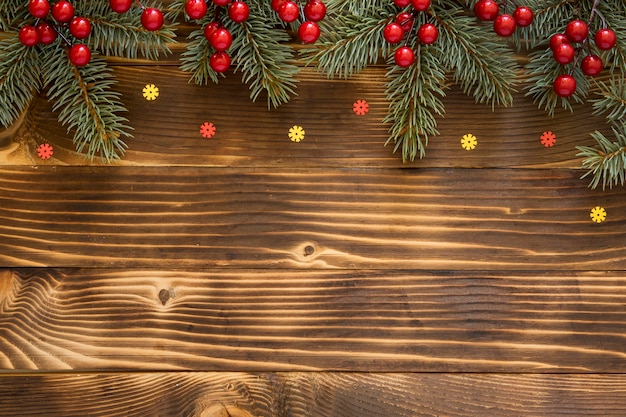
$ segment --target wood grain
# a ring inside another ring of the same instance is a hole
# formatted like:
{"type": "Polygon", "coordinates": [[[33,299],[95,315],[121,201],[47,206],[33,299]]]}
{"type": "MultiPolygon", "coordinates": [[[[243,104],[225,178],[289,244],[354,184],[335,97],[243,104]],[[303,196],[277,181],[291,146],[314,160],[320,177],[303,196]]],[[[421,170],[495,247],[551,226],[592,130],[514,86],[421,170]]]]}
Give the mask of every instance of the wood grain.
{"type": "Polygon", "coordinates": [[[19,416],[79,416],[136,417],[157,416],[214,417],[362,417],[477,416],[622,416],[626,403],[626,378],[622,375],[568,375],[426,374],[283,373],[250,374],[246,373],[182,373],[114,374],[24,375],[0,379],[0,416],[14,417],[19,416]]]}
{"type": "Polygon", "coordinates": [[[562,270],[626,270],[626,220],[624,210],[626,196],[620,189],[591,191],[577,178],[578,172],[558,170],[310,170],[219,169],[192,167],[7,167],[0,170],[0,266],[100,267],[121,266],[131,267],[198,268],[210,267],[327,269],[332,268],[368,268],[470,270],[562,270]],[[602,225],[591,222],[589,210],[598,205],[606,208],[609,217],[602,225]]]}
{"type": "MultiPolygon", "coordinates": [[[[171,66],[118,66],[115,70],[123,100],[129,109],[128,117],[134,129],[128,153],[119,164],[152,166],[157,165],[241,166],[270,167],[547,167],[581,167],[575,145],[594,145],[589,133],[605,126],[604,118],[592,116],[591,107],[577,107],[574,114],[562,110],[554,119],[538,108],[521,92],[516,94],[514,107],[495,109],[477,104],[453,85],[445,99],[447,114],[439,122],[440,136],[431,138],[425,159],[403,164],[400,155],[393,153],[393,144],[385,147],[389,126],[382,123],[387,110],[384,87],[384,67],[371,68],[351,80],[329,80],[308,68],[303,68],[298,85],[298,96],[282,107],[269,111],[263,98],[253,104],[249,98],[249,91],[237,74],[229,74],[220,84],[201,87],[188,83],[188,75],[171,66]],[[468,132],[477,136],[480,145],[469,153],[461,148],[459,139],[468,132]],[[148,82],[159,86],[160,96],[156,101],[146,101],[142,96],[142,89],[148,82]],[[295,125],[303,126],[307,135],[301,143],[293,143],[288,139],[288,129],[295,125]],[[540,135],[549,129],[557,135],[557,145],[548,149],[540,144],[540,135]],[[367,100],[370,111],[364,117],[356,116],[351,108],[357,99],[367,100]],[[210,139],[202,138],[198,130],[205,121],[216,125],[216,135],[210,139]]],[[[0,154],[2,164],[82,165],[90,162],[75,154],[70,135],[59,125],[48,101],[42,97],[34,103],[18,133],[0,139],[5,148],[0,154]],[[36,146],[46,140],[55,146],[54,159],[43,161],[37,157],[36,146]]]]}
{"type": "Polygon", "coordinates": [[[0,304],[0,368],[7,370],[83,371],[108,369],[262,371],[333,370],[376,372],[625,372],[626,284],[623,273],[478,273],[403,271],[373,271],[225,270],[195,271],[79,269],[55,270],[47,268],[16,270],[14,276],[4,274],[0,304]]]}

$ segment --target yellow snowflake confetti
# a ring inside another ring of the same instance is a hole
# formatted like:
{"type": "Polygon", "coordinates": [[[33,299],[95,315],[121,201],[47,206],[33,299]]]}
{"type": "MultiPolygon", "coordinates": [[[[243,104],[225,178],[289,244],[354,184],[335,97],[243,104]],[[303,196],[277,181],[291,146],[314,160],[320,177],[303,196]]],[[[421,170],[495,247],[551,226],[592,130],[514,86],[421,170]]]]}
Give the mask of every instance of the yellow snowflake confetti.
{"type": "Polygon", "coordinates": [[[143,89],[143,97],[147,100],[151,101],[156,99],[159,95],[159,89],[153,84],[147,84],[143,89]]]}
{"type": "Polygon", "coordinates": [[[593,208],[592,207],[590,214],[592,221],[599,223],[603,222],[606,219],[607,215],[606,211],[603,207],[597,206],[593,208]]]}
{"type": "Polygon", "coordinates": [[[294,142],[299,142],[304,139],[305,135],[305,130],[300,126],[296,125],[289,129],[289,138],[294,142]]]}
{"type": "Polygon", "coordinates": [[[472,134],[466,134],[462,137],[461,142],[461,146],[465,149],[469,151],[469,150],[473,150],[477,145],[477,137],[472,134]]]}

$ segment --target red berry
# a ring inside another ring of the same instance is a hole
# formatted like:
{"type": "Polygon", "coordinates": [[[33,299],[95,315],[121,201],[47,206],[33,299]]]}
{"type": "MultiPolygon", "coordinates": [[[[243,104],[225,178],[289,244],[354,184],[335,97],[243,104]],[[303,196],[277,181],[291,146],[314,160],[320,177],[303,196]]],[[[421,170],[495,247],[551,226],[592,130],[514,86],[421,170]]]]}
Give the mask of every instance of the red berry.
{"type": "Polygon", "coordinates": [[[228,14],[231,20],[236,23],[241,23],[247,20],[250,14],[249,7],[247,3],[241,0],[236,0],[229,5],[228,10],[228,14]]]}
{"type": "Polygon", "coordinates": [[[497,16],[493,23],[494,31],[498,36],[507,37],[513,34],[516,28],[516,24],[515,20],[511,15],[507,14],[502,14],[497,16]]]}
{"type": "Polygon", "coordinates": [[[304,21],[300,26],[298,30],[298,36],[303,43],[308,44],[316,42],[319,38],[320,34],[320,30],[319,26],[316,22],[308,21],[304,21]]]}
{"type": "Polygon", "coordinates": [[[213,54],[210,58],[210,65],[213,70],[219,73],[225,72],[229,69],[231,62],[230,56],[226,52],[220,51],[213,54]]]}
{"type": "Polygon", "coordinates": [[[558,76],[555,80],[553,84],[553,89],[558,96],[562,97],[568,97],[574,94],[576,87],[576,80],[571,75],[563,74],[558,76]]]}
{"type": "Polygon", "coordinates": [[[209,41],[211,40],[211,36],[214,31],[219,27],[219,23],[214,21],[205,26],[204,30],[204,34],[205,38],[209,41]]]}
{"type": "Polygon", "coordinates": [[[294,1],[290,0],[286,0],[279,8],[278,14],[281,20],[288,23],[294,22],[299,16],[299,7],[294,1]]]}
{"type": "Polygon", "coordinates": [[[278,12],[280,8],[280,7],[286,0],[272,0],[271,5],[272,9],[276,12],[278,12]]]}
{"type": "Polygon", "coordinates": [[[110,6],[113,11],[119,13],[125,13],[131,8],[133,0],[110,0],[110,6]]]}
{"type": "Polygon", "coordinates": [[[554,34],[550,39],[550,49],[554,52],[558,46],[564,43],[569,45],[569,39],[563,34],[554,34]]]}
{"type": "Polygon", "coordinates": [[[603,28],[596,32],[594,39],[596,46],[601,50],[608,50],[614,47],[617,41],[615,32],[612,30],[607,28],[603,28]]]}
{"type": "Polygon", "coordinates": [[[515,9],[513,16],[517,25],[518,26],[523,27],[527,27],[532,23],[533,19],[533,14],[532,10],[528,7],[524,6],[520,6],[515,9]]]}
{"type": "Polygon", "coordinates": [[[586,75],[593,76],[597,75],[601,72],[603,68],[603,64],[601,58],[596,55],[591,54],[587,56],[582,60],[581,65],[582,72],[586,75]]]}
{"type": "Polygon", "coordinates": [[[437,40],[438,36],[438,29],[435,25],[430,23],[427,23],[420,26],[418,30],[417,35],[421,43],[426,44],[432,44],[437,40]]]}
{"type": "Polygon", "coordinates": [[[52,8],[52,15],[57,22],[62,23],[66,23],[70,21],[74,16],[74,10],[75,12],[73,5],[68,1],[64,0],[56,3],[52,8]]]}
{"type": "Polygon", "coordinates": [[[415,58],[414,51],[410,47],[406,46],[402,46],[396,50],[394,56],[394,60],[397,65],[404,68],[408,67],[413,64],[415,58]]]}
{"type": "Polygon", "coordinates": [[[52,44],[57,37],[57,33],[55,29],[51,25],[47,23],[42,21],[35,27],[39,35],[40,41],[42,44],[47,45],[52,44]]]}
{"type": "Polygon", "coordinates": [[[411,0],[394,0],[394,4],[398,7],[404,8],[410,4],[411,4],[411,0]]]}
{"type": "Polygon", "coordinates": [[[83,17],[77,17],[72,19],[69,25],[70,32],[75,38],[79,39],[83,39],[89,36],[91,32],[91,23],[87,18],[83,17]]]}
{"type": "Polygon", "coordinates": [[[432,0],[412,0],[412,5],[415,10],[420,11],[425,11],[430,7],[431,1],[432,0]]]}
{"type": "Polygon", "coordinates": [[[142,11],[141,17],[141,21],[142,25],[146,30],[151,31],[157,31],[162,27],[164,22],[164,18],[162,13],[159,9],[155,8],[147,8],[142,11]]]}
{"type": "Polygon", "coordinates": [[[569,63],[573,61],[575,56],[575,48],[571,44],[567,43],[560,43],[553,51],[553,57],[559,64],[564,65],[569,63]]]}
{"type": "Polygon", "coordinates": [[[401,25],[401,26],[405,32],[409,32],[411,29],[413,23],[413,19],[414,19],[412,14],[408,12],[402,12],[397,15],[395,19],[395,22],[401,25]]]}
{"type": "Polygon", "coordinates": [[[306,19],[313,22],[317,22],[322,20],[326,14],[326,6],[322,0],[308,0],[304,8],[304,14],[306,19]]]}
{"type": "Polygon", "coordinates": [[[478,19],[488,21],[492,21],[498,16],[499,12],[499,6],[495,1],[491,0],[479,0],[475,5],[473,9],[475,15],[478,19]]]}
{"type": "Polygon", "coordinates": [[[565,33],[569,40],[573,42],[582,42],[588,35],[589,30],[587,25],[584,21],[580,20],[571,21],[566,27],[565,33]]]}
{"type": "Polygon", "coordinates": [[[223,27],[219,27],[212,32],[210,36],[210,42],[213,47],[218,51],[224,51],[230,47],[232,43],[232,34],[227,29],[223,27]]]}
{"type": "Polygon", "coordinates": [[[188,0],[185,4],[185,10],[188,16],[192,19],[202,19],[206,14],[208,8],[205,0],[188,0]]]}
{"type": "Polygon", "coordinates": [[[218,6],[227,6],[230,2],[232,0],[213,0],[213,3],[218,6]]]}
{"type": "Polygon", "coordinates": [[[395,44],[401,41],[404,37],[405,33],[401,25],[395,22],[391,22],[385,27],[383,31],[383,35],[386,41],[392,44],[395,44]]]}
{"type": "Polygon", "coordinates": [[[40,39],[40,36],[36,28],[31,25],[27,25],[22,27],[19,31],[18,36],[21,43],[26,46],[30,47],[34,46],[38,44],[40,39]]]}
{"type": "Polygon", "coordinates": [[[90,61],[91,55],[91,51],[86,45],[82,44],[75,44],[70,48],[69,52],[69,56],[70,60],[74,65],[79,66],[83,66],[87,65],[90,61]]]}
{"type": "Polygon", "coordinates": [[[50,10],[50,5],[48,0],[30,0],[28,4],[28,9],[31,15],[37,18],[42,18],[46,17],[50,10]]]}

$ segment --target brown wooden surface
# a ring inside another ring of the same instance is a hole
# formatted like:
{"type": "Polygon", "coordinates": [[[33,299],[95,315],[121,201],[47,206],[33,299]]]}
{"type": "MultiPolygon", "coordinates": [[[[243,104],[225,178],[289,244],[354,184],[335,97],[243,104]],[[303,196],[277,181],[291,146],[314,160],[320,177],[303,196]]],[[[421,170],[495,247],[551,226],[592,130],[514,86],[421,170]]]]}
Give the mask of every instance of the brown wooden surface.
{"type": "Polygon", "coordinates": [[[350,81],[329,81],[304,68],[295,100],[270,112],[262,100],[252,104],[237,75],[230,75],[217,86],[196,87],[168,59],[165,65],[114,65],[135,137],[124,160],[106,167],[76,155],[66,129],[58,124],[45,97],[40,97],[18,123],[0,134],[0,416],[191,416],[196,417],[325,416],[623,416],[626,409],[626,247],[625,190],[588,190],[574,146],[592,144],[588,132],[606,127],[588,106],[550,118],[519,92],[514,107],[492,111],[451,87],[446,98],[446,117],[439,120],[440,136],[431,139],[426,159],[405,164],[386,146],[384,68],[372,68],[350,81]],[[39,160],[35,148],[46,140],[56,147],[53,159],[39,160]],[[150,82],[160,87],[160,97],[152,103],[143,99],[142,87],[150,82]],[[478,147],[468,153],[458,142],[466,132],[478,136],[478,147]],[[292,143],[286,134],[292,125],[301,125],[307,134],[301,143],[292,143]],[[607,208],[607,221],[595,225],[588,216],[593,206],[607,208]],[[371,112],[360,118],[351,111],[356,99],[368,100],[371,112]],[[557,134],[557,146],[543,148],[538,137],[548,129],[557,134]],[[204,121],[215,123],[218,134],[209,140],[197,131],[204,121]]]}

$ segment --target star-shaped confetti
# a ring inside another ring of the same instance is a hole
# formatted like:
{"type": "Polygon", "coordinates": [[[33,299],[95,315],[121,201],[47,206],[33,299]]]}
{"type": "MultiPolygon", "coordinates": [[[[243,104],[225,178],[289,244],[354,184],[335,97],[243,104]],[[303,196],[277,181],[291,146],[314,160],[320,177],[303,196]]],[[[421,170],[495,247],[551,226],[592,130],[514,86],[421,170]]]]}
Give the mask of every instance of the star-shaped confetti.
{"type": "Polygon", "coordinates": [[[551,131],[547,131],[543,132],[540,138],[541,142],[542,145],[546,147],[553,147],[556,142],[556,135],[551,131]]]}
{"type": "Polygon", "coordinates": [[[369,105],[366,100],[356,100],[353,105],[353,110],[356,115],[361,116],[365,115],[369,110],[369,105]]]}
{"type": "Polygon", "coordinates": [[[147,84],[143,89],[143,97],[147,100],[151,101],[156,100],[156,99],[159,95],[159,90],[157,86],[153,84],[147,84]]]}
{"type": "Polygon", "coordinates": [[[37,149],[37,153],[39,157],[43,160],[45,160],[50,159],[54,152],[53,153],[53,148],[50,144],[46,143],[42,143],[44,144],[39,145],[37,149]]]}
{"type": "Polygon", "coordinates": [[[601,223],[602,222],[606,219],[607,215],[606,211],[603,207],[597,206],[593,208],[592,208],[590,212],[590,214],[591,220],[597,223],[601,223]]]}
{"type": "Polygon", "coordinates": [[[200,134],[205,138],[210,138],[215,135],[216,131],[216,128],[213,123],[208,122],[204,122],[200,127],[200,134]]]}
{"type": "Polygon", "coordinates": [[[289,129],[289,133],[288,135],[292,142],[299,142],[304,139],[305,135],[305,130],[300,126],[295,125],[289,129]]]}
{"type": "Polygon", "coordinates": [[[474,149],[477,145],[477,137],[472,134],[464,134],[461,140],[461,146],[465,149],[469,151],[474,149]]]}

